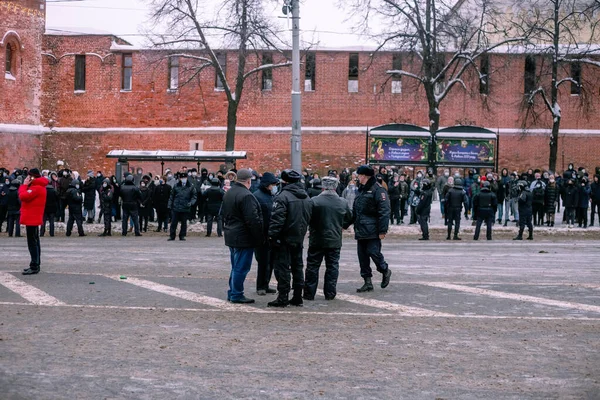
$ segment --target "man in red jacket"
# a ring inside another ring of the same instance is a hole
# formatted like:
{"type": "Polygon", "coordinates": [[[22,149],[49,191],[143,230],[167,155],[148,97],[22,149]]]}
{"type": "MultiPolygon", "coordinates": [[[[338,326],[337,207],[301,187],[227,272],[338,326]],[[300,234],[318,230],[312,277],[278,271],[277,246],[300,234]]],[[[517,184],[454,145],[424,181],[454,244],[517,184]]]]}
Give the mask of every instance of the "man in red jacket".
{"type": "Polygon", "coordinates": [[[23,275],[30,275],[39,273],[40,267],[41,249],[39,235],[39,226],[42,225],[46,199],[46,187],[49,182],[46,178],[41,176],[40,172],[36,167],[28,171],[28,176],[20,187],[18,192],[21,203],[21,218],[20,223],[26,226],[28,248],[31,256],[31,261],[29,267],[22,272],[23,275]]]}

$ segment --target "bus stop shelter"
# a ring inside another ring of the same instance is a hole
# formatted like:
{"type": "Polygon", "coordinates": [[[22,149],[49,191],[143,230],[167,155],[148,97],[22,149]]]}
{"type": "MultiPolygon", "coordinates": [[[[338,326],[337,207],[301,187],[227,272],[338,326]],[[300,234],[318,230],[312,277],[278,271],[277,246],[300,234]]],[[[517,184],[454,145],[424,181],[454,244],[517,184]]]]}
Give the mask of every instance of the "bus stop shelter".
{"type": "Polygon", "coordinates": [[[128,170],[130,161],[161,162],[161,175],[164,174],[164,166],[165,162],[174,161],[180,161],[195,162],[199,170],[202,162],[219,162],[235,164],[238,159],[246,159],[247,155],[245,151],[202,151],[198,150],[190,151],[172,151],[158,150],[154,151],[140,150],[112,150],[105,157],[110,158],[117,159],[116,166],[117,179],[121,178],[124,171],[128,170]]]}

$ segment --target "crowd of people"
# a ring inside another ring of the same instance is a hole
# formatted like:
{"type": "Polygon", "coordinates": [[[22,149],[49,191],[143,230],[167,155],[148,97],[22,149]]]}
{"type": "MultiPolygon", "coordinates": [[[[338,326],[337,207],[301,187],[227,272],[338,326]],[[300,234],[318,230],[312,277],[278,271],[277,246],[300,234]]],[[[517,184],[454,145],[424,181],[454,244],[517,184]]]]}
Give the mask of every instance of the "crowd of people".
{"type": "Polygon", "coordinates": [[[315,297],[320,266],[324,259],[326,266],[324,292],[326,300],[335,298],[343,230],[353,225],[361,276],[365,281],[357,292],[373,291],[371,259],[382,276],[381,288],[389,284],[391,272],[381,252],[381,241],[387,234],[390,224],[419,223],[422,235],[421,240],[429,240],[429,224],[433,199],[440,198],[440,211],[447,229],[447,240],[461,240],[459,233],[462,218],[471,219],[476,227],[473,239],[478,240],[482,225],[486,223],[486,238],[492,241],[492,226],[496,223],[516,222],[520,230],[514,240],[523,240],[524,228],[528,228],[528,239],[533,240],[533,226],[554,226],[556,213],[563,209],[563,222],[571,227],[576,223],[582,228],[593,226],[600,202],[599,174],[594,174],[591,183],[587,170],[571,165],[562,175],[532,169],[520,174],[503,169],[499,175],[492,171],[467,170],[465,176],[445,170],[437,177],[431,170],[418,171],[413,177],[401,168],[361,166],[355,170],[330,171],[324,176],[291,170],[259,173],[250,169],[211,172],[183,167],[176,172],[169,170],[160,177],[138,169],[135,173],[127,172],[120,179],[90,170],[84,177],[66,168],[53,171],[23,168],[10,171],[0,168],[0,232],[6,220],[8,236],[20,236],[20,225],[25,225],[32,262],[24,274],[38,273],[40,268],[40,251],[39,236],[45,236],[47,224],[50,236],[54,236],[55,221],[66,222],[66,237],[71,235],[76,224],[79,236],[85,236],[84,224],[104,220],[104,230],[99,236],[112,236],[112,222],[121,221],[121,236],[133,232],[137,237],[148,230],[149,221],[157,221],[157,232],[169,232],[168,240],[175,240],[179,224],[179,240],[186,240],[188,222],[207,222],[206,236],[211,236],[214,222],[218,236],[225,236],[225,244],[230,247],[232,267],[228,300],[235,303],[254,302],[244,296],[243,283],[255,255],[258,265],[256,292],[260,295],[278,293],[277,299],[268,305],[273,307],[298,306],[315,297]],[[303,242],[310,230],[306,273],[303,266],[303,242]],[[276,291],[268,286],[273,270],[278,283],[276,291]]]}

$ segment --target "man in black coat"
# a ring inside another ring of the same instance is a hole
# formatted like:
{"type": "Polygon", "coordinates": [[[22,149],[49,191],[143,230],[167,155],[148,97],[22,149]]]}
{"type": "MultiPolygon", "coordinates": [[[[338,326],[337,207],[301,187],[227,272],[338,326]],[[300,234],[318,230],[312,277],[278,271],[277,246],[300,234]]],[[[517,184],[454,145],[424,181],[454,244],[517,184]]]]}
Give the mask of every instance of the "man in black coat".
{"type": "Polygon", "coordinates": [[[533,212],[533,196],[530,190],[529,185],[526,181],[522,180],[518,182],[518,185],[520,192],[518,199],[519,205],[519,231],[518,236],[512,240],[523,240],[523,232],[526,225],[529,232],[528,240],[533,240],[533,226],[532,222],[533,212]]]}
{"type": "Polygon", "coordinates": [[[104,233],[97,235],[101,237],[107,236],[111,236],[112,207],[113,202],[114,190],[110,183],[110,179],[105,178],[100,187],[99,195],[100,197],[100,205],[101,213],[104,218],[104,233]]]}
{"type": "Polygon", "coordinates": [[[282,191],[275,197],[268,234],[273,253],[275,277],[277,281],[278,298],[267,305],[271,307],[285,307],[289,304],[299,306],[303,305],[302,294],[304,283],[303,258],[303,242],[310,222],[312,206],[301,179],[301,174],[294,170],[288,169],[282,172],[281,180],[283,185],[282,191]],[[293,277],[293,299],[289,301],[290,283],[291,279],[290,272],[293,277]]]}
{"type": "Polygon", "coordinates": [[[160,232],[162,227],[163,231],[167,232],[168,223],[169,217],[169,209],[168,209],[171,190],[171,186],[166,183],[163,176],[163,178],[159,179],[158,184],[155,188],[153,192],[152,204],[156,210],[158,222],[156,232],[160,232]]]}
{"type": "Polygon", "coordinates": [[[270,246],[268,240],[268,232],[273,204],[273,199],[278,190],[278,185],[279,181],[271,172],[265,172],[260,181],[259,188],[253,194],[260,204],[263,220],[264,243],[255,248],[255,257],[258,265],[257,270],[257,278],[256,287],[258,295],[275,294],[276,290],[269,288],[269,283],[271,279],[273,268],[273,260],[270,246]]]}
{"type": "Polygon", "coordinates": [[[445,199],[445,210],[447,217],[447,240],[450,240],[453,225],[455,226],[453,240],[462,240],[458,235],[460,228],[461,215],[463,204],[466,211],[469,209],[469,200],[467,195],[463,188],[463,181],[459,178],[455,178],[453,187],[449,189],[445,199]]]}
{"type": "Polygon", "coordinates": [[[69,188],[66,194],[66,199],[69,212],[69,216],[66,228],[66,235],[67,237],[71,236],[72,229],[75,221],[77,226],[79,236],[86,236],[83,227],[83,216],[82,214],[83,198],[81,191],[81,184],[79,180],[72,180],[69,188]]]}
{"type": "Polygon", "coordinates": [[[168,206],[171,211],[171,219],[170,236],[168,240],[173,241],[175,238],[177,230],[178,222],[181,222],[181,227],[178,238],[184,242],[187,231],[187,223],[192,204],[196,203],[197,199],[197,194],[195,186],[189,181],[188,182],[187,172],[181,172],[179,175],[179,181],[175,185],[171,191],[168,206]]]}
{"type": "Polygon", "coordinates": [[[82,192],[84,196],[83,210],[83,216],[87,218],[87,223],[93,223],[95,218],[95,211],[96,189],[96,180],[93,175],[93,171],[89,170],[87,174],[87,178],[83,184],[82,192]]]}
{"type": "Polygon", "coordinates": [[[222,237],[222,204],[225,191],[220,186],[220,181],[216,178],[211,179],[211,187],[207,189],[204,195],[206,199],[207,232],[205,237],[211,237],[213,221],[216,220],[217,224],[217,231],[218,237],[222,237]]]}
{"type": "Polygon", "coordinates": [[[46,187],[46,191],[47,193],[45,206],[43,220],[43,224],[40,229],[40,236],[44,236],[45,232],[46,222],[50,223],[49,224],[49,234],[52,238],[54,236],[55,224],[55,218],[58,211],[59,203],[59,198],[56,190],[52,184],[48,183],[46,187]]]}
{"type": "Polygon", "coordinates": [[[374,169],[367,165],[362,165],[357,170],[359,184],[358,195],[354,200],[353,211],[353,221],[361,276],[364,280],[364,284],[356,292],[367,292],[373,290],[372,279],[372,270],[370,264],[370,259],[374,261],[378,272],[382,274],[381,288],[386,288],[389,284],[392,273],[381,252],[381,242],[385,237],[388,231],[390,219],[390,203],[387,191],[376,181],[374,169]]]}
{"type": "Polygon", "coordinates": [[[482,184],[482,188],[479,194],[475,195],[473,199],[473,205],[477,219],[476,227],[473,240],[478,240],[482,223],[486,222],[486,236],[487,240],[492,240],[492,228],[498,205],[498,200],[496,194],[493,193],[490,188],[490,182],[484,181],[482,184]]]}
{"type": "Polygon", "coordinates": [[[333,300],[337,292],[336,288],[339,271],[339,261],[342,244],[342,229],[347,229],[352,223],[352,212],[346,200],[339,197],[336,191],[339,181],[334,177],[324,177],[322,181],[323,191],[320,195],[311,199],[312,205],[312,211],[310,225],[309,245],[303,298],[307,300],[314,300],[318,285],[319,271],[323,259],[325,259],[326,269],[324,280],[324,294],[326,300],[333,300]]]}
{"type": "Polygon", "coordinates": [[[422,184],[422,188],[419,201],[416,210],[417,219],[420,225],[422,233],[422,237],[418,240],[429,240],[429,235],[428,224],[430,216],[432,200],[433,196],[433,189],[431,184],[428,179],[423,179],[422,184]]]}
{"type": "Polygon", "coordinates": [[[222,209],[225,243],[230,249],[231,270],[227,298],[229,302],[245,304],[254,303],[255,301],[244,296],[244,281],[251,267],[254,248],[264,243],[263,222],[260,205],[250,191],[252,172],[248,169],[239,169],[236,180],[224,197],[222,209]]]}
{"type": "Polygon", "coordinates": [[[134,182],[134,175],[128,174],[120,189],[119,195],[122,200],[123,217],[122,220],[122,236],[126,236],[127,234],[128,221],[131,216],[133,223],[135,232],[135,236],[142,236],[140,232],[139,215],[139,208],[141,201],[141,192],[134,182]]]}

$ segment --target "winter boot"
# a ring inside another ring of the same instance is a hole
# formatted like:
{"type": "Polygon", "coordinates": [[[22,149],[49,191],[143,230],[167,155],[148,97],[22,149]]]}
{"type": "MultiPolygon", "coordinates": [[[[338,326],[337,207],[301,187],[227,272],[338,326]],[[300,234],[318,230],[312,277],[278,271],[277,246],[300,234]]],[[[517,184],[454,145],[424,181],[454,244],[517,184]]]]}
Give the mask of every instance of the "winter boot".
{"type": "Polygon", "coordinates": [[[104,230],[103,233],[98,235],[98,237],[103,237],[108,236],[108,234],[106,230],[104,230]]]}
{"type": "Polygon", "coordinates": [[[290,305],[295,305],[293,306],[301,307],[303,306],[302,289],[294,289],[293,296],[291,300],[289,302],[290,305]]]}
{"type": "Polygon", "coordinates": [[[381,285],[381,288],[385,288],[389,285],[392,273],[392,271],[388,268],[383,274],[381,285]]]}
{"type": "Polygon", "coordinates": [[[276,300],[273,301],[268,303],[267,306],[270,307],[284,308],[288,306],[289,305],[288,294],[286,293],[287,294],[280,293],[276,300]]]}
{"type": "Polygon", "coordinates": [[[527,239],[528,240],[533,240],[533,232],[530,231],[528,236],[527,239]]]}
{"type": "Polygon", "coordinates": [[[373,286],[371,278],[364,278],[364,283],[362,287],[357,289],[358,294],[359,293],[373,291],[373,286]]]}

